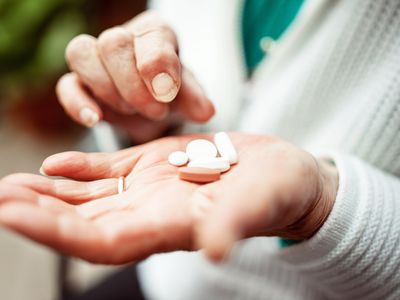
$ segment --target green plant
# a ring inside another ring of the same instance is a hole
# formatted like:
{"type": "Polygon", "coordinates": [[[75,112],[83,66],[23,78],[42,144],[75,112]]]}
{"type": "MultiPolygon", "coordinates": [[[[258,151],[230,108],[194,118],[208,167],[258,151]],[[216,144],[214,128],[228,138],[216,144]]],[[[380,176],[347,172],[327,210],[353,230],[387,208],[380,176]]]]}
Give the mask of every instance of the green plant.
{"type": "Polygon", "coordinates": [[[3,95],[10,91],[28,87],[39,87],[46,84],[65,69],[64,56],[64,49],[70,39],[80,33],[88,30],[88,22],[85,14],[88,1],[82,0],[0,0],[0,88],[3,95]]]}

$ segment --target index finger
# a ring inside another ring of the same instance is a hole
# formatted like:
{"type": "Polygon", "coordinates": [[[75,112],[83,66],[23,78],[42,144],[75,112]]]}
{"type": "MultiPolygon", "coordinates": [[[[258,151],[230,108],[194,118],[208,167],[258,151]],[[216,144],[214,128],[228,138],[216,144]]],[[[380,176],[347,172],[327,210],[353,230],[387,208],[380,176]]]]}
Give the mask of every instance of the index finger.
{"type": "Polygon", "coordinates": [[[94,180],[112,178],[117,178],[121,176],[126,176],[140,158],[142,154],[142,149],[140,146],[123,150],[113,153],[87,153],[71,151],[55,154],[45,159],[41,168],[41,172],[48,176],[61,176],[77,180],[94,180]]]}
{"type": "Polygon", "coordinates": [[[136,65],[138,71],[147,88],[156,100],[163,102],[170,102],[175,99],[181,85],[181,66],[178,54],[178,46],[177,39],[172,29],[159,17],[153,12],[145,12],[126,24],[125,28],[133,34],[135,47],[136,65]]]}

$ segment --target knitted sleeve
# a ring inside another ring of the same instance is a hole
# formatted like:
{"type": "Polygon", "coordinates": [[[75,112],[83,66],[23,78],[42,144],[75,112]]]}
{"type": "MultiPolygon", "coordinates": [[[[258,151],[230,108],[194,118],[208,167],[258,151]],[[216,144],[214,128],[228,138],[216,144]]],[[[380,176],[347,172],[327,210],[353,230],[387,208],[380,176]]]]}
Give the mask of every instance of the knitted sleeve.
{"type": "Polygon", "coordinates": [[[355,157],[344,155],[334,155],[333,157],[339,172],[339,188],[336,201],[332,211],[327,220],[316,235],[306,241],[280,250],[277,254],[279,258],[287,263],[295,271],[300,273],[314,286],[318,286],[322,292],[334,298],[343,299],[400,299],[400,180],[373,167],[355,157]]]}

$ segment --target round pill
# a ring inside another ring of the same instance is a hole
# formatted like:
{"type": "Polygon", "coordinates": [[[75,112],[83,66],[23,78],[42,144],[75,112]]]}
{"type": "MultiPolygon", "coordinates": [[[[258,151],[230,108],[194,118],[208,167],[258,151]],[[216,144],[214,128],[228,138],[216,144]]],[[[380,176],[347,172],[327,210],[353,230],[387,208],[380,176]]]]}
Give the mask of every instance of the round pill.
{"type": "Polygon", "coordinates": [[[220,176],[220,172],[217,170],[210,169],[204,168],[195,168],[183,167],[179,169],[179,178],[183,180],[200,183],[214,182],[213,181],[219,180],[220,176]]]}
{"type": "Polygon", "coordinates": [[[201,158],[191,161],[188,163],[188,167],[196,167],[218,170],[221,172],[225,172],[229,170],[230,169],[230,165],[229,161],[225,158],[221,157],[213,157],[211,158],[201,158]]]}
{"type": "Polygon", "coordinates": [[[168,157],[168,162],[172,165],[177,166],[181,166],[185,165],[188,161],[188,157],[186,153],[182,151],[174,151],[176,152],[172,152],[168,157]]]}
{"type": "Polygon", "coordinates": [[[224,132],[219,132],[215,134],[214,138],[214,142],[219,153],[221,157],[223,157],[229,160],[230,164],[234,164],[237,163],[238,159],[238,155],[236,150],[231,140],[228,135],[224,132]]]}
{"type": "Polygon", "coordinates": [[[186,153],[188,156],[190,161],[191,160],[195,160],[201,158],[208,157],[212,157],[210,158],[216,157],[218,152],[217,149],[213,143],[207,140],[203,139],[197,139],[188,143],[187,147],[186,148],[186,153]]]}

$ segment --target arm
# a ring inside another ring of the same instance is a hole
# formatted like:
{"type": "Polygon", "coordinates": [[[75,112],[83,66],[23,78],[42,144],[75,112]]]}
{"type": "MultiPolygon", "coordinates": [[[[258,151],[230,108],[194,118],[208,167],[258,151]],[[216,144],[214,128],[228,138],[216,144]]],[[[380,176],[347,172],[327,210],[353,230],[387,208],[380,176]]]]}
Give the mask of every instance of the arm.
{"type": "Polygon", "coordinates": [[[400,277],[398,271],[400,260],[400,216],[399,211],[400,183],[399,179],[381,171],[354,157],[343,155],[333,155],[339,174],[339,187],[337,197],[331,213],[322,227],[311,239],[284,249],[278,252],[278,257],[315,282],[327,293],[343,299],[397,299],[400,293],[399,286],[400,277]]]}

